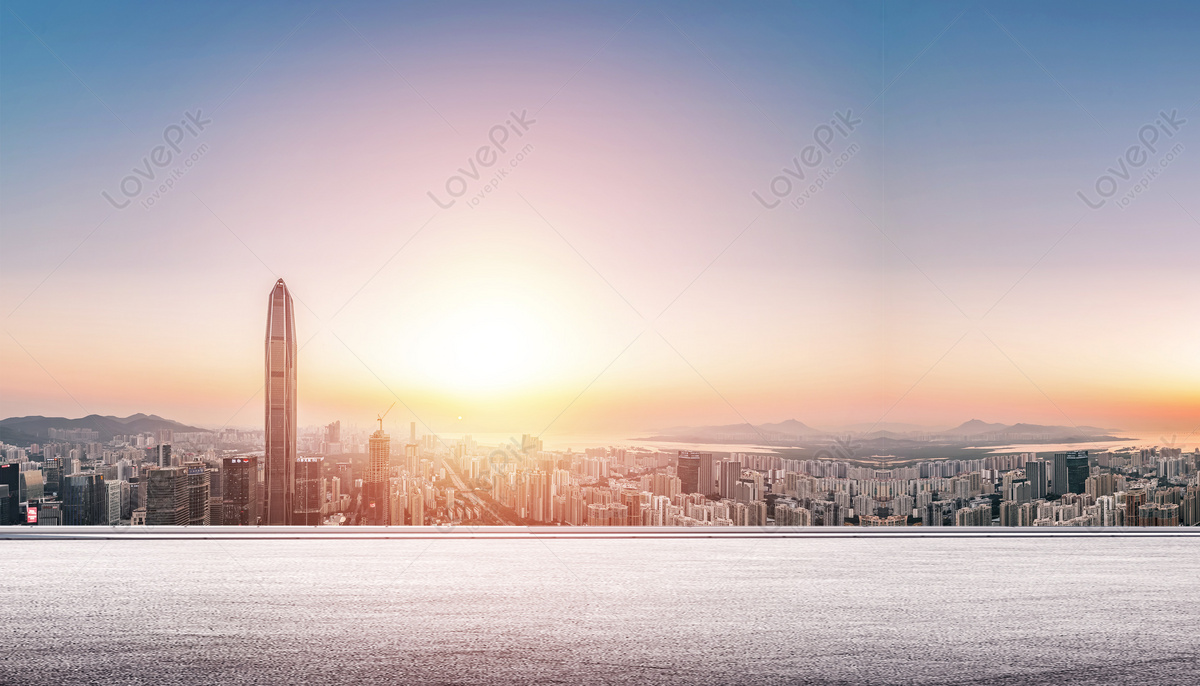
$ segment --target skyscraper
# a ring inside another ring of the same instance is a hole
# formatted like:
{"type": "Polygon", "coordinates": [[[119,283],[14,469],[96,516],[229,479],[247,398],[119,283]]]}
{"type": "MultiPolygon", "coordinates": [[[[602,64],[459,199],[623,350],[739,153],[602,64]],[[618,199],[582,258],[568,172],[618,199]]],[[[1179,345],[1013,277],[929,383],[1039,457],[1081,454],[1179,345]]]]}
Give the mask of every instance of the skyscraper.
{"type": "Polygon", "coordinates": [[[296,366],[297,351],[292,298],[283,280],[279,279],[272,290],[269,301],[265,347],[265,437],[264,498],[262,523],[269,525],[287,525],[291,520],[297,433],[296,416],[297,375],[296,366]]]}
{"type": "Polygon", "coordinates": [[[196,462],[185,465],[187,475],[188,495],[188,524],[192,526],[205,526],[211,524],[211,515],[209,507],[210,487],[211,489],[210,475],[206,467],[203,463],[196,462]]]}
{"type": "Polygon", "coordinates": [[[1069,484],[1067,462],[1068,453],[1055,453],[1051,463],[1050,486],[1050,492],[1059,496],[1069,492],[1069,484]]]}
{"type": "Polygon", "coordinates": [[[719,484],[719,493],[722,498],[734,499],[735,495],[734,488],[740,479],[742,470],[742,463],[733,461],[721,462],[718,474],[719,484]]]}
{"type": "Polygon", "coordinates": [[[7,513],[8,521],[14,524],[19,521],[20,513],[20,501],[19,497],[20,487],[20,464],[15,462],[0,464],[0,483],[9,487],[10,498],[8,502],[8,511],[7,513]]]}
{"type": "Polygon", "coordinates": [[[172,463],[172,447],[171,443],[158,443],[153,450],[153,460],[158,467],[167,467],[174,466],[172,463]]]}
{"type": "Polygon", "coordinates": [[[184,467],[158,467],[144,471],[146,484],[146,525],[187,525],[189,520],[188,476],[184,467]]]}
{"type": "Polygon", "coordinates": [[[1048,478],[1047,465],[1045,461],[1037,460],[1026,461],[1025,469],[1028,481],[1031,489],[1030,496],[1032,500],[1044,499],[1048,492],[1048,478]]]}
{"type": "Polygon", "coordinates": [[[1065,468],[1067,477],[1066,481],[1067,487],[1060,493],[1084,493],[1086,481],[1090,474],[1088,451],[1084,450],[1064,453],[1065,468]]]}
{"type": "Polygon", "coordinates": [[[253,525],[257,523],[258,515],[257,488],[257,457],[228,457],[223,459],[221,473],[221,490],[222,496],[221,523],[226,526],[235,525],[253,525]]]}
{"type": "Polygon", "coordinates": [[[698,492],[708,495],[717,492],[717,478],[716,467],[717,463],[711,453],[694,453],[700,460],[698,476],[698,492]]]}
{"type": "MultiPolygon", "coordinates": [[[[62,498],[62,524],[71,526],[108,524],[106,506],[107,488],[103,477],[93,472],[70,475],[64,479],[62,498]]],[[[14,491],[13,496],[15,501],[16,495],[14,491]]]]}
{"type": "Polygon", "coordinates": [[[363,485],[363,523],[367,525],[389,525],[389,513],[388,480],[390,450],[390,436],[383,431],[381,417],[380,428],[369,437],[368,465],[363,485]]]}
{"type": "Polygon", "coordinates": [[[324,501],[324,490],[322,486],[322,476],[323,457],[317,456],[297,457],[295,463],[295,481],[292,524],[299,526],[316,526],[320,524],[321,506],[324,501]]]}
{"type": "Polygon", "coordinates": [[[680,450],[677,457],[677,475],[681,482],[681,492],[686,494],[697,493],[705,493],[700,487],[701,458],[698,454],[680,450]]]}

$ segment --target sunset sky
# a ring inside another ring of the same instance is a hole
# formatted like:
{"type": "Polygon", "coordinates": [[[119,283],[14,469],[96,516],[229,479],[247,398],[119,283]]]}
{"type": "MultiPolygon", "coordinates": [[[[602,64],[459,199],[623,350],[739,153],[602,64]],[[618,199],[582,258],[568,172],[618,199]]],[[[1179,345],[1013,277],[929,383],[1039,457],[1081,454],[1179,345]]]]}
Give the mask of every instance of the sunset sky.
{"type": "Polygon", "coordinates": [[[521,4],[157,4],[137,8],[10,2],[0,16],[0,416],[153,413],[201,426],[262,426],[263,333],[269,291],[283,277],[297,302],[300,423],[367,422],[398,398],[395,423],[418,420],[430,431],[626,436],[663,426],[798,420],[822,428],[883,421],[948,427],[969,419],[1110,427],[1187,435],[1200,425],[1200,44],[1200,4],[1181,2],[1142,6],[1081,3],[521,4]],[[786,173],[816,136],[830,148],[802,183],[786,173]],[[1142,145],[1154,148],[1126,182],[1107,170],[1142,145]],[[147,162],[166,135],[181,150],[165,169],[147,162]],[[160,177],[198,149],[191,166],[154,200],[160,177]],[[506,173],[476,206],[468,203],[500,169],[506,173]],[[854,129],[819,128],[849,111],[854,129]],[[1162,168],[1140,192],[1133,184],[1150,166],[1162,168]],[[170,129],[198,110],[208,123],[170,129]],[[832,173],[804,197],[822,167],[832,173]]]}

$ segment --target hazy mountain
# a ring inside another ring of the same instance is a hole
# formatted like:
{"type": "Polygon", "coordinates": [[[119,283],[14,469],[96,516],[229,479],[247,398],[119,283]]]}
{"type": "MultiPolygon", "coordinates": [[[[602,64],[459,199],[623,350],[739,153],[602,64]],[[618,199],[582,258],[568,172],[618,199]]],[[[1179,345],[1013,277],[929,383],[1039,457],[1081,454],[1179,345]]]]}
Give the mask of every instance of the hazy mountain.
{"type": "Polygon", "coordinates": [[[943,435],[950,435],[963,436],[987,433],[1000,432],[1007,428],[1007,425],[1000,423],[989,423],[976,419],[972,419],[956,427],[939,433],[943,435]]]}
{"type": "MultiPolygon", "coordinates": [[[[869,433],[850,432],[856,440],[876,442],[900,441],[906,443],[963,445],[982,444],[1000,444],[1008,442],[1050,442],[1070,440],[1102,440],[1114,438],[1116,431],[1087,426],[1075,427],[1020,423],[1011,425],[973,419],[951,429],[939,431],[904,424],[882,425],[857,425],[865,428],[875,428],[869,433]]],[[[759,443],[777,445],[820,444],[837,436],[836,432],[821,431],[794,419],[758,425],[740,424],[694,427],[671,427],[645,440],[653,440],[704,443],[759,443]]]]}
{"type": "Polygon", "coordinates": [[[123,418],[109,416],[91,415],[75,419],[37,416],[15,417],[0,420],[0,440],[10,443],[23,444],[34,442],[43,442],[49,439],[49,429],[88,429],[98,431],[101,441],[108,441],[115,435],[134,434],[168,429],[181,432],[198,432],[206,430],[157,416],[139,413],[123,418]]]}
{"type": "Polygon", "coordinates": [[[656,440],[707,443],[761,443],[792,442],[801,437],[823,436],[829,433],[813,428],[793,418],[777,423],[767,423],[753,426],[747,423],[712,426],[690,427],[685,426],[663,429],[647,440],[656,440]]]}
{"type": "Polygon", "coordinates": [[[1090,438],[1111,436],[1116,430],[1087,426],[1078,427],[1021,423],[1010,425],[995,423],[986,423],[975,418],[957,427],[939,433],[940,436],[951,436],[964,438],[977,437],[985,437],[990,440],[1013,440],[1022,438],[1043,439],[1090,438]]]}

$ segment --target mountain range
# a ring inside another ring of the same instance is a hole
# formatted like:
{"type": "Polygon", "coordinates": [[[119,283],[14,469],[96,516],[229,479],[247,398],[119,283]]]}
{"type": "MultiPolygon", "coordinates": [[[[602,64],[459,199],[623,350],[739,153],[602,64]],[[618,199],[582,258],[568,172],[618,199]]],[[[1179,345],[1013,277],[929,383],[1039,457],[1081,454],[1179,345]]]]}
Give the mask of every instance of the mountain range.
{"type": "Polygon", "coordinates": [[[976,443],[1087,440],[1104,440],[1114,438],[1115,430],[1086,426],[1063,426],[1020,423],[1013,424],[989,423],[975,418],[950,429],[932,429],[909,425],[857,425],[845,431],[828,431],[817,429],[795,419],[790,419],[782,422],[751,425],[747,423],[726,425],[693,427],[671,427],[643,440],[653,440],[704,443],[755,443],[772,445],[791,444],[795,445],[835,438],[848,433],[863,439],[901,439],[914,441],[962,444],[976,443]]]}
{"type": "Polygon", "coordinates": [[[49,429],[88,429],[98,431],[101,442],[111,440],[113,436],[157,431],[168,429],[181,432],[201,432],[207,429],[190,426],[154,415],[139,413],[123,418],[93,414],[85,417],[75,419],[37,416],[15,417],[0,420],[0,441],[11,444],[22,445],[49,440],[49,429]]]}

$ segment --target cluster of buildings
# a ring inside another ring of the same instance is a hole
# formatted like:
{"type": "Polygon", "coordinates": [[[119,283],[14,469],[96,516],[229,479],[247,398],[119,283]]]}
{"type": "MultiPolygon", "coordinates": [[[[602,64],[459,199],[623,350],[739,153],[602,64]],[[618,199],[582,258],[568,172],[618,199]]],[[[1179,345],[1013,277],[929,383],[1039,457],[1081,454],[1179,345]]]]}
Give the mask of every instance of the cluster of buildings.
{"type": "Polygon", "coordinates": [[[580,454],[522,450],[515,459],[496,462],[480,452],[462,459],[462,470],[476,478],[473,483],[528,524],[657,526],[1190,526],[1200,524],[1200,451],[1184,454],[1177,448],[1150,448],[1108,452],[1058,452],[1042,458],[1033,453],[991,456],[970,460],[932,460],[882,470],[851,461],[792,460],[772,455],[639,451],[603,447],[580,454]]]}

